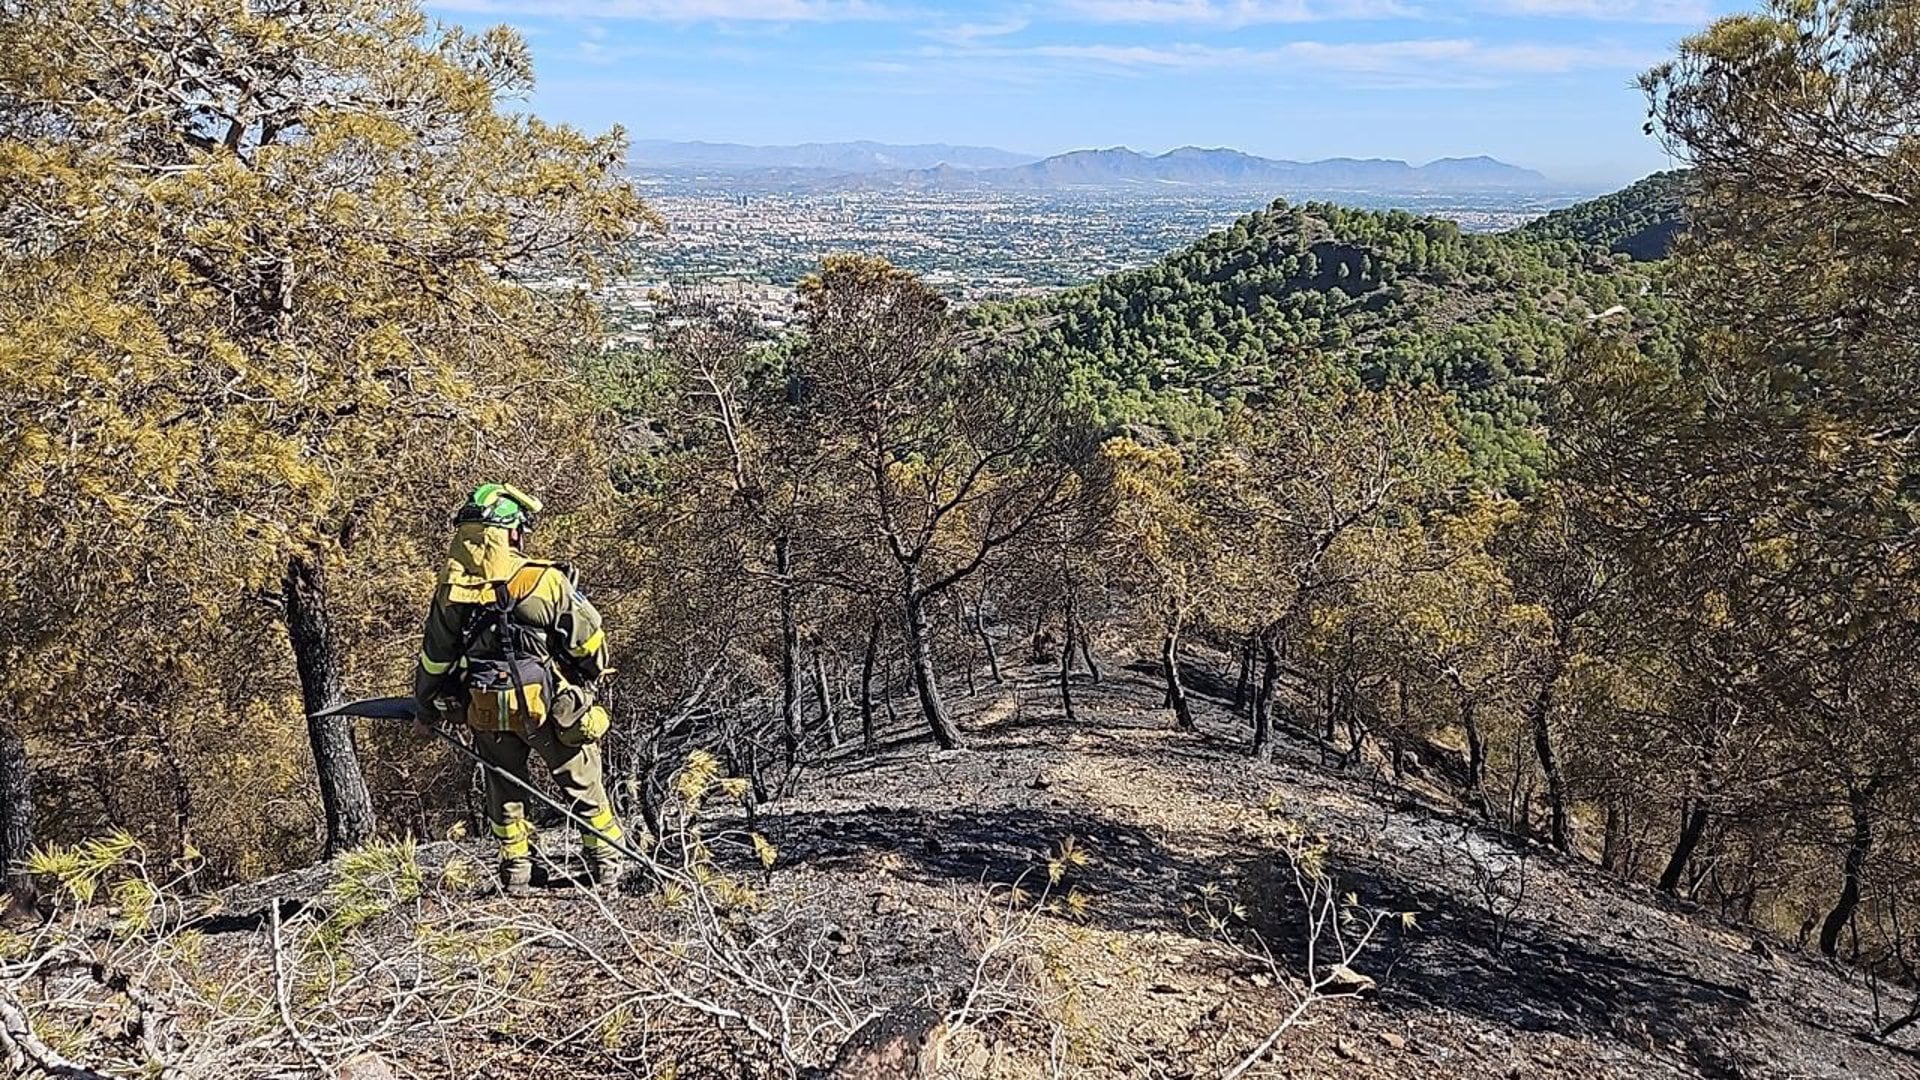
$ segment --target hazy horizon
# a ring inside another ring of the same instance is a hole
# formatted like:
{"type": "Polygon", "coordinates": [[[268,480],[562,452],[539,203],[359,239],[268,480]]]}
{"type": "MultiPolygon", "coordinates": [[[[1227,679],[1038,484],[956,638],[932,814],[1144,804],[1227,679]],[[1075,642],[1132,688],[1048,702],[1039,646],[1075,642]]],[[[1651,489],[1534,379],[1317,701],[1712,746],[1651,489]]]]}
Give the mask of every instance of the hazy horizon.
{"type": "Polygon", "coordinates": [[[1489,156],[1571,185],[1612,187],[1673,165],[1657,141],[1642,134],[1645,105],[1633,79],[1714,18],[1754,6],[1726,0],[1456,0],[978,0],[928,7],[911,0],[430,0],[435,16],[476,27],[506,21],[527,35],[540,81],[528,104],[537,115],[598,130],[619,122],[634,138],[770,145],[828,142],[941,143],[1001,148],[1037,158],[1073,149],[1123,146],[1155,153],[1185,145],[1227,147],[1279,159],[1394,158],[1417,164],[1441,158],[1489,156]]]}
{"type": "MultiPolygon", "coordinates": [[[[794,149],[812,146],[846,146],[869,145],[888,147],[944,146],[960,150],[993,151],[1016,155],[1038,161],[1067,154],[1106,151],[1127,151],[1150,157],[1161,156],[1182,149],[1239,152],[1267,159],[1310,163],[1335,160],[1355,160],[1402,161],[1416,167],[1448,160],[1456,161],[1489,158],[1506,164],[1529,168],[1524,162],[1510,161],[1497,155],[1468,152],[1449,153],[1430,158],[1384,153],[1335,155],[1328,157],[1309,157],[1281,154],[1257,154],[1239,146],[1220,144],[1180,143],[1161,145],[1097,144],[1074,145],[1039,151],[1003,145],[953,142],[935,139],[925,139],[908,142],[867,138],[825,139],[778,142],[749,142],[741,140],[710,138],[666,139],[632,134],[632,145],[737,146],[758,150],[794,149]]],[[[1631,179],[1638,179],[1647,174],[1638,174],[1631,179]]],[[[1665,165],[1649,171],[1660,171],[1665,165]]],[[[1550,179],[1561,179],[1549,174],[1550,179]]]]}

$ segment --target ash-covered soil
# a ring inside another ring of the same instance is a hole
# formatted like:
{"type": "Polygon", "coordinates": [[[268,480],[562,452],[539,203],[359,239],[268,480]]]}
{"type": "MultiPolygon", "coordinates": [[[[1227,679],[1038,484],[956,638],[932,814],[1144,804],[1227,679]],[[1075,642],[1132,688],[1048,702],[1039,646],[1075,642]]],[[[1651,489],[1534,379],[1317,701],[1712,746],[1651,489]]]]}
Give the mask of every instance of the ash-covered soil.
{"type": "Polygon", "coordinates": [[[1051,995],[1066,1024],[1051,1045],[977,1046],[947,1065],[956,1075],[1217,1076],[1259,1043],[1293,1002],[1266,965],[1225,943],[1193,909],[1207,891],[1238,899],[1245,915],[1226,934],[1244,947],[1255,929],[1287,971],[1304,973],[1301,908],[1291,869],[1271,839],[1278,820],[1324,835],[1339,888],[1365,906],[1415,914],[1411,927],[1391,918],[1352,967],[1379,983],[1376,993],[1317,1004],[1251,1075],[1358,1078],[1545,1077],[1920,1078],[1920,1059],[1911,1048],[1867,1042],[1874,997],[1860,974],[1797,954],[1578,862],[1523,848],[1443,803],[1395,789],[1370,774],[1325,768],[1310,742],[1283,743],[1276,764],[1254,764],[1245,753],[1246,723],[1209,698],[1196,699],[1200,734],[1175,732],[1157,681],[1125,669],[1074,687],[1077,722],[1064,720],[1051,674],[1031,673],[961,701],[968,748],[943,752],[917,742],[844,757],[809,776],[798,794],[765,808],[755,825],[780,847],[779,888],[812,894],[900,993],[953,994],[970,976],[970,954],[956,929],[981,905],[1004,901],[993,885],[1047,888],[1046,866],[1067,843],[1086,855],[1050,893],[1078,890],[1085,907],[1042,916],[1051,995]]]}

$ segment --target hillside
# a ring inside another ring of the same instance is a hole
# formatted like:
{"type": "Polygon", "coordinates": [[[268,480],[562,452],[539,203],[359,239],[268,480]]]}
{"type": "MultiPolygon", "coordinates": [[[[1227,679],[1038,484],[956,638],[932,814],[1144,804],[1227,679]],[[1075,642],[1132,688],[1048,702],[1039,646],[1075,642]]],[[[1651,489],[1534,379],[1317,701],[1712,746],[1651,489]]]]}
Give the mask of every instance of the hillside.
{"type": "Polygon", "coordinates": [[[1545,215],[1515,231],[1522,235],[1542,240],[1565,240],[1602,247],[1643,262],[1664,258],[1685,226],[1685,203],[1691,189],[1692,177],[1685,169],[1654,174],[1620,191],[1545,215]]]}
{"type": "MultiPolygon", "coordinates": [[[[973,748],[938,752],[902,728],[883,726],[877,753],[842,752],[748,821],[722,809],[705,817],[717,859],[694,894],[663,904],[650,887],[598,902],[559,882],[529,901],[492,899],[470,882],[489,855],[482,847],[437,843],[385,860],[363,857],[223,894],[190,952],[158,947],[145,976],[149,1000],[184,1006],[192,987],[230,983],[218,1032],[256,1040],[245,1062],[189,1023],[168,1029],[196,1053],[171,1058],[241,1078],[302,1057],[290,1027],[325,1061],[360,1056],[363,1077],[476,1075],[777,1076],[842,1057],[837,1077],[1218,1077],[1282,1021],[1302,987],[1305,909],[1287,856],[1326,843],[1327,889],[1390,917],[1350,966],[1378,988],[1318,999],[1249,1075],[1350,1078],[1894,1078],[1920,1075],[1906,1051],[1853,1039],[1875,1013],[1861,982],[1578,863],[1536,852],[1482,826],[1419,782],[1397,787],[1372,764],[1329,768],[1326,749],[1295,734],[1274,765],[1247,761],[1244,723],[1220,696],[1197,698],[1198,734],[1173,732],[1153,681],[1126,669],[1075,687],[1078,721],[1064,720],[1051,671],[1023,670],[960,706],[973,748]],[[270,988],[274,977],[313,979],[320,970],[359,988],[277,1021],[270,988]],[[750,825],[778,849],[764,874],[750,846],[721,834],[750,825]],[[927,1071],[874,1063],[890,1047],[924,1044],[927,1071]],[[328,941],[336,967],[311,950],[328,941]]],[[[1211,670],[1192,670],[1196,689],[1226,692],[1211,670]]],[[[94,1063],[114,1040],[109,1027],[85,1045],[94,1063]]],[[[114,962],[140,958],[124,940],[114,962]]]]}
{"type": "Polygon", "coordinates": [[[1538,243],[1532,235],[1472,235],[1445,220],[1279,201],[1144,269],[1118,274],[1079,289],[982,313],[987,322],[1045,322],[1041,352],[1068,359],[1111,418],[1147,420],[1177,431],[1200,422],[1221,401],[1258,398],[1315,365],[1353,373],[1370,384],[1427,384],[1456,395],[1460,426],[1483,474],[1495,480],[1529,481],[1539,454],[1540,383],[1595,316],[1621,306],[1649,350],[1668,349],[1672,315],[1639,269],[1565,245],[1538,243]]]}

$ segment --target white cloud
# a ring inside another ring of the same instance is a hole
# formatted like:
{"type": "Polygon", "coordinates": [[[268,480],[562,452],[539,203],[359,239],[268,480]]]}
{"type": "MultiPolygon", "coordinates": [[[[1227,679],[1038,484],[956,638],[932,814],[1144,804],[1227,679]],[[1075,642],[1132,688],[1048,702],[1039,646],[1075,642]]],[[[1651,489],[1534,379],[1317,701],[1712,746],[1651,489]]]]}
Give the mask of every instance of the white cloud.
{"type": "Polygon", "coordinates": [[[1415,17],[1420,11],[1401,0],[1060,0],[1062,14],[1095,22],[1118,23],[1176,23],[1234,27],[1260,24],[1415,17]]]}
{"type": "Polygon", "coordinates": [[[925,36],[955,44],[964,44],[983,39],[1006,36],[1018,33],[1030,26],[1030,20],[1023,16],[1012,16],[991,22],[970,22],[932,28],[924,31],[925,36]]]}
{"type": "Polygon", "coordinates": [[[1062,44],[955,50],[933,50],[932,54],[954,59],[971,57],[998,62],[1021,60],[1063,71],[1112,75],[1144,75],[1158,72],[1231,70],[1273,72],[1313,72],[1363,86],[1487,88],[1522,78],[1554,75],[1586,70],[1637,70],[1660,59],[1654,52],[1603,45],[1493,44],[1456,38],[1357,42],[1293,41],[1270,47],[1245,47],[1182,43],[1162,45],[1062,44]]]}
{"type": "Polygon", "coordinates": [[[896,12],[870,0],[428,0],[428,6],[438,10],[496,16],[550,16],[572,18],[622,19],[664,22],[829,22],[897,18],[896,12]]]}
{"type": "Polygon", "coordinates": [[[1446,20],[1484,15],[1683,25],[1702,25],[1715,16],[1712,0],[1056,0],[1055,10],[1063,16],[1098,23],[1158,23],[1231,28],[1262,24],[1407,18],[1446,20]]]}
{"type": "Polygon", "coordinates": [[[1551,17],[1606,21],[1702,25],[1714,18],[1713,6],[1706,0],[1482,0],[1481,7],[1489,11],[1518,16],[1551,17]]]}

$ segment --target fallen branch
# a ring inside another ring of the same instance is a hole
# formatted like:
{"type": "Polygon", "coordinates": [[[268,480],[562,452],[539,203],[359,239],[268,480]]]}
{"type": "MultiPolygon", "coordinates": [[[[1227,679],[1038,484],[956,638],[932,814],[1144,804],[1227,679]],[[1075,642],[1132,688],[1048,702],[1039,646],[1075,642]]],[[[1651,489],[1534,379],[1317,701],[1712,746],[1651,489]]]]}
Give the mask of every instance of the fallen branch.
{"type": "Polygon", "coordinates": [[[281,1023],[296,1046],[326,1074],[330,1068],[327,1059],[313,1043],[298,1027],[291,1012],[288,983],[289,979],[285,970],[280,897],[273,897],[268,905],[270,930],[269,947],[273,973],[274,997],[281,1023]]]}
{"type": "Polygon", "coordinates": [[[52,1077],[61,1080],[118,1080],[111,1075],[91,1069],[70,1060],[48,1047],[33,1033],[24,1008],[11,994],[0,990],[0,1042],[4,1042],[8,1066],[16,1073],[23,1073],[28,1065],[52,1077]]]}

